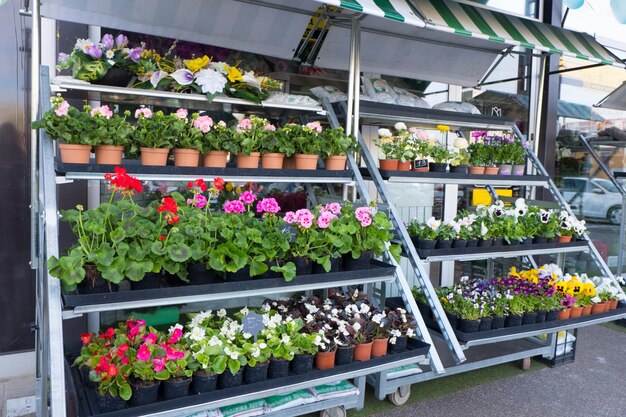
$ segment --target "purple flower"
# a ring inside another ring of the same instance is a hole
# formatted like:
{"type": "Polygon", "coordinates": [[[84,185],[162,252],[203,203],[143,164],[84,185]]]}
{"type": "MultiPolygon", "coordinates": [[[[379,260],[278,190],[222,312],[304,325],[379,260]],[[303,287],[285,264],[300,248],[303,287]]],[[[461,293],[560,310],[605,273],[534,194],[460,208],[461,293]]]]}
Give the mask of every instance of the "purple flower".
{"type": "Polygon", "coordinates": [[[114,44],[114,40],[113,35],[109,34],[105,34],[102,38],[101,42],[103,46],[106,50],[112,49],[112,48],[114,44]]]}
{"type": "Polygon", "coordinates": [[[94,45],[89,45],[86,51],[88,55],[94,59],[100,59],[102,55],[102,51],[98,46],[94,45]]]}
{"type": "Polygon", "coordinates": [[[524,141],[523,140],[522,145],[524,149],[529,149],[530,147],[530,142],[526,141],[524,141]]]}
{"type": "Polygon", "coordinates": [[[141,57],[142,52],[143,52],[142,48],[138,47],[136,48],[134,48],[129,51],[129,58],[135,62],[139,62],[138,61],[141,57]]]}
{"type": "Polygon", "coordinates": [[[120,34],[116,37],[115,42],[116,46],[120,49],[126,47],[128,43],[128,39],[125,35],[121,34],[120,34]]]}
{"type": "Polygon", "coordinates": [[[57,62],[60,63],[66,62],[69,58],[69,55],[65,53],[62,52],[58,54],[58,57],[57,62]]]}

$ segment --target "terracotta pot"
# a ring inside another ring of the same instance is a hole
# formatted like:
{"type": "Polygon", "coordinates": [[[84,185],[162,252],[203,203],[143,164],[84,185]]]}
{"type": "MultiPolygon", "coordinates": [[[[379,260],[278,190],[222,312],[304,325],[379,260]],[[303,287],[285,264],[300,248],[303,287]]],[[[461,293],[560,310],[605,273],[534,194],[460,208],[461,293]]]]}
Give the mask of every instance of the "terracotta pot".
{"type": "Polygon", "coordinates": [[[140,156],[141,164],[151,166],[163,166],[167,165],[167,161],[169,153],[169,149],[163,148],[149,148],[141,147],[140,150],[141,151],[140,156]]]}
{"type": "Polygon", "coordinates": [[[225,151],[210,151],[204,156],[203,161],[203,167],[208,167],[225,168],[227,163],[227,159],[228,153],[225,151]]]}
{"type": "Polygon", "coordinates": [[[398,170],[398,166],[399,162],[398,160],[387,159],[385,160],[379,160],[379,162],[380,170],[385,171],[391,171],[398,170]]]}
{"type": "Polygon", "coordinates": [[[596,303],[598,304],[593,304],[592,307],[591,314],[596,314],[603,313],[604,311],[604,307],[603,303],[596,303]]]}
{"type": "Polygon", "coordinates": [[[95,147],[95,154],[96,164],[115,165],[121,165],[124,148],[123,146],[104,145],[100,145],[95,147]]]}
{"type": "Polygon", "coordinates": [[[237,156],[237,168],[248,168],[257,169],[259,166],[260,152],[253,152],[248,156],[244,155],[240,153],[237,156]]]}
{"type": "Polygon", "coordinates": [[[70,144],[58,143],[62,163],[73,163],[88,164],[90,159],[91,145],[84,145],[70,144]]]}
{"type": "Polygon", "coordinates": [[[481,175],[485,173],[485,167],[481,166],[469,166],[468,169],[469,174],[474,174],[481,175]]]}
{"type": "Polygon", "coordinates": [[[562,243],[567,243],[571,242],[573,237],[571,236],[558,236],[557,238],[557,242],[562,243]]]}
{"type": "Polygon", "coordinates": [[[429,167],[423,167],[419,168],[414,168],[413,171],[416,172],[429,172],[429,167]]]}
{"type": "Polygon", "coordinates": [[[317,352],[315,359],[315,364],[316,368],[321,370],[334,368],[335,362],[335,357],[336,351],[329,352],[317,352]]]}
{"type": "Polygon", "coordinates": [[[371,357],[373,342],[366,343],[356,344],[354,350],[353,357],[355,361],[368,361],[371,357]]]}
{"type": "Polygon", "coordinates": [[[591,314],[592,306],[593,305],[589,305],[587,306],[583,306],[583,308],[581,316],[587,316],[591,314]]]}
{"type": "Polygon", "coordinates": [[[610,302],[608,301],[603,302],[604,308],[603,312],[608,312],[610,309],[610,302]]]}
{"type": "Polygon", "coordinates": [[[618,300],[610,300],[609,303],[609,310],[613,310],[617,309],[618,305],[618,300]]]}
{"type": "Polygon", "coordinates": [[[261,164],[262,168],[267,169],[283,169],[283,163],[285,155],[281,153],[264,153],[261,157],[261,164]]]}
{"type": "Polygon", "coordinates": [[[408,171],[410,170],[411,162],[409,161],[404,162],[398,161],[398,170],[401,171],[408,171]]]}
{"type": "Polygon", "coordinates": [[[199,158],[200,154],[199,150],[193,149],[173,149],[174,157],[174,162],[175,166],[192,167],[197,167],[199,163],[199,158]]]}
{"type": "Polygon", "coordinates": [[[581,317],[583,309],[583,307],[571,307],[570,318],[577,318],[581,317]]]}
{"type": "Polygon", "coordinates": [[[570,318],[571,308],[567,308],[563,310],[559,310],[557,318],[559,320],[565,320],[570,318]]]}
{"type": "Polygon", "coordinates": [[[330,156],[324,160],[325,168],[327,170],[345,170],[346,166],[347,156],[330,156]]]}
{"type": "Polygon", "coordinates": [[[378,357],[385,356],[387,353],[388,342],[389,338],[386,338],[382,339],[374,339],[373,342],[371,354],[372,357],[378,357]]]}
{"type": "Polygon", "coordinates": [[[319,156],[317,155],[300,154],[296,154],[295,157],[296,165],[296,169],[301,170],[317,170],[317,163],[319,156]]]}
{"type": "Polygon", "coordinates": [[[295,157],[291,156],[292,157],[285,157],[284,161],[283,162],[283,169],[296,169],[295,161],[295,157]]]}
{"type": "Polygon", "coordinates": [[[498,167],[488,166],[490,167],[485,167],[484,175],[497,175],[499,170],[499,168],[498,167]]]}

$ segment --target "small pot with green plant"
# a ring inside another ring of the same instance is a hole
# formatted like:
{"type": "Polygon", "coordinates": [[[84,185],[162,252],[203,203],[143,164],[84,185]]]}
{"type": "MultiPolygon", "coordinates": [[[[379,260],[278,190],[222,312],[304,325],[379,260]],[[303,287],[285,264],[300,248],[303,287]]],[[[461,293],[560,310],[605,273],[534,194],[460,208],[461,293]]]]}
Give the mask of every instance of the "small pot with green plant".
{"type": "Polygon", "coordinates": [[[407,228],[412,241],[418,251],[421,250],[430,250],[435,248],[438,230],[441,226],[441,221],[431,217],[425,222],[421,222],[414,218],[409,224],[407,228]]]}
{"type": "Polygon", "coordinates": [[[185,123],[185,127],[174,139],[172,145],[173,147],[174,161],[175,166],[195,167],[199,165],[199,161],[200,153],[203,147],[202,139],[204,134],[208,133],[213,125],[213,121],[209,116],[203,115],[201,116],[197,113],[193,113],[188,121],[188,110],[181,108],[175,112],[176,117],[185,123]]]}
{"type": "Polygon", "coordinates": [[[469,166],[468,170],[469,174],[477,174],[479,175],[484,174],[485,170],[487,147],[488,145],[482,142],[476,141],[477,142],[470,143],[468,147],[469,157],[469,166]]]}
{"type": "Polygon", "coordinates": [[[429,162],[429,168],[430,172],[446,172],[448,164],[448,162],[451,157],[451,153],[448,148],[438,143],[436,143],[428,147],[428,154],[429,158],[434,162],[429,162]]]}
{"type": "Polygon", "coordinates": [[[95,146],[95,155],[97,164],[115,165],[121,165],[122,161],[122,157],[125,147],[129,144],[129,140],[133,132],[132,125],[125,119],[130,116],[130,111],[125,111],[123,115],[115,114],[111,111],[107,105],[92,108],[89,106],[84,106],[84,117],[87,122],[85,126],[85,133],[91,137],[95,146]]]}
{"type": "Polygon", "coordinates": [[[237,148],[235,144],[230,130],[224,121],[220,121],[210,127],[208,121],[202,123],[208,126],[200,127],[201,131],[207,130],[203,135],[202,143],[203,167],[211,167],[222,168],[226,167],[229,152],[233,155],[237,153],[237,148]]]}
{"type": "Polygon", "coordinates": [[[478,332],[479,330],[482,315],[481,313],[481,309],[479,304],[480,300],[473,300],[469,298],[463,298],[459,305],[460,320],[459,321],[459,331],[466,333],[471,333],[478,332]]]}
{"type": "Polygon", "coordinates": [[[147,108],[143,107],[135,110],[135,118],[137,118],[137,123],[134,136],[131,145],[130,153],[135,154],[140,151],[142,165],[162,166],[166,166],[170,148],[172,148],[174,139],[183,133],[186,127],[185,121],[179,118],[174,114],[165,115],[162,111],[153,112],[147,108]]]}
{"type": "Polygon", "coordinates": [[[346,167],[347,153],[357,151],[358,145],[355,137],[351,135],[347,135],[341,127],[337,128],[330,128],[323,130],[322,135],[323,144],[320,156],[324,159],[325,170],[345,170],[346,167]]]}
{"type": "Polygon", "coordinates": [[[255,169],[259,167],[261,145],[267,135],[275,131],[275,127],[270,124],[268,120],[254,116],[249,118],[245,118],[239,121],[236,125],[231,128],[234,141],[237,148],[237,168],[251,168],[255,169]]]}
{"type": "Polygon", "coordinates": [[[468,150],[469,145],[468,140],[462,137],[458,137],[454,142],[453,147],[453,152],[451,152],[450,169],[450,173],[456,173],[467,174],[470,157],[468,150]]]}
{"type": "Polygon", "coordinates": [[[450,221],[443,224],[438,228],[437,233],[437,242],[435,248],[438,249],[450,249],[454,240],[458,238],[458,233],[455,227],[455,221],[450,221]]]}
{"type": "Polygon", "coordinates": [[[314,121],[302,126],[294,125],[288,125],[287,127],[290,135],[295,144],[295,168],[301,170],[313,170],[317,169],[317,164],[321,150],[323,146],[322,127],[319,121],[314,121]]]}
{"type": "Polygon", "coordinates": [[[397,149],[399,145],[399,139],[393,136],[390,130],[386,128],[378,129],[379,140],[377,144],[384,157],[383,159],[379,159],[380,170],[385,171],[393,171],[398,170],[398,166],[397,149]]]}
{"type": "Polygon", "coordinates": [[[293,155],[295,151],[295,147],[291,140],[290,136],[281,128],[277,129],[272,125],[268,125],[267,129],[268,133],[261,139],[261,166],[265,169],[282,169],[285,157],[293,155]]]}
{"type": "Polygon", "coordinates": [[[507,305],[508,314],[505,320],[505,327],[513,327],[520,326],[522,322],[523,315],[526,310],[526,295],[511,295],[507,296],[508,300],[508,307],[507,305]]]}
{"type": "Polygon", "coordinates": [[[490,140],[486,143],[483,151],[484,155],[485,171],[485,175],[497,175],[499,170],[498,165],[497,167],[498,149],[499,147],[495,138],[490,138],[490,140]]]}

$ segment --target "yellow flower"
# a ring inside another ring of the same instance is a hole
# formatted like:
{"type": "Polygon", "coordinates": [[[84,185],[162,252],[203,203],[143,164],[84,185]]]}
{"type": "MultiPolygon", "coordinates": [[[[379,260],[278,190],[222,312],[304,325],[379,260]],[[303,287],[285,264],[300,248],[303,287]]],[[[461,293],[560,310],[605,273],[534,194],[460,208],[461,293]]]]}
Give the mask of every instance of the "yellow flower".
{"type": "Polygon", "coordinates": [[[437,125],[436,128],[441,131],[444,132],[450,131],[451,130],[449,126],[445,125],[437,125]]]}
{"type": "Polygon", "coordinates": [[[242,189],[241,186],[238,186],[235,190],[236,194],[239,195],[242,193],[242,189]]]}
{"type": "Polygon", "coordinates": [[[582,283],[575,278],[572,278],[567,284],[567,292],[570,294],[575,296],[578,295],[582,292],[582,283]]]}
{"type": "Polygon", "coordinates": [[[232,182],[228,182],[225,186],[226,191],[231,192],[233,189],[233,184],[232,182]]]}
{"type": "Polygon", "coordinates": [[[447,298],[442,296],[440,299],[443,304],[444,302],[444,304],[448,302],[447,298]]]}
{"type": "Polygon", "coordinates": [[[593,283],[589,282],[586,283],[582,285],[582,290],[583,294],[587,296],[592,297],[596,295],[595,287],[593,283]]]}
{"type": "Polygon", "coordinates": [[[564,292],[567,285],[564,281],[557,281],[555,285],[555,289],[559,292],[563,293],[564,292]]]}
{"type": "Polygon", "coordinates": [[[243,77],[241,71],[236,67],[234,66],[229,66],[227,76],[230,82],[242,81],[243,77]]]}
{"type": "Polygon", "coordinates": [[[205,67],[210,62],[210,58],[205,55],[202,57],[191,60],[185,60],[184,63],[186,67],[194,73],[200,70],[205,67]]]}

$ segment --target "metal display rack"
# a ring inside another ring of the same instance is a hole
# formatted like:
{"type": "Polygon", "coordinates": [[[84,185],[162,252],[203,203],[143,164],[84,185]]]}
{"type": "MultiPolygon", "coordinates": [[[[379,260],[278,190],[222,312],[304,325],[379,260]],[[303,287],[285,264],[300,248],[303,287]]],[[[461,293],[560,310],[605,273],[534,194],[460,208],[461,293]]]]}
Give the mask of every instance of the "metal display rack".
{"type": "MultiPolygon", "coordinates": [[[[404,249],[403,256],[407,257],[415,273],[418,285],[424,290],[435,320],[428,323],[435,333],[445,339],[455,356],[454,345],[450,342],[462,340],[460,333],[451,330],[450,325],[433,290],[425,268],[425,262],[488,260],[487,275],[493,272],[492,262],[494,258],[526,257],[534,265],[533,255],[550,253],[557,254],[562,265],[564,253],[588,252],[604,275],[614,279],[610,270],[588,237],[569,245],[540,245],[536,248],[520,246],[481,249],[473,248],[464,253],[463,249],[455,250],[455,254],[435,255],[421,258],[412,242],[389,193],[386,183],[465,184],[488,187],[493,198],[498,198],[492,186],[545,187],[562,209],[573,215],[567,203],[550,177],[533,153],[527,149],[527,157],[533,172],[538,174],[513,177],[485,176],[442,173],[396,172],[380,171],[362,136],[359,131],[358,136],[364,168],[360,169],[364,179],[373,183],[382,202],[388,205],[391,218],[394,224],[398,238],[404,249]]],[[[471,359],[464,363],[455,357],[456,365],[448,366],[444,375],[428,372],[389,380],[385,372],[368,376],[368,382],[374,386],[377,399],[383,399],[386,395],[395,405],[408,401],[411,384],[443,376],[535,356],[551,358],[555,350],[556,332],[615,320],[626,317],[626,310],[621,309],[615,313],[573,322],[558,323],[533,329],[515,328],[493,333],[461,342],[460,346],[464,350],[477,346],[526,339],[533,342],[531,348],[475,361],[471,359]],[[539,334],[548,334],[545,340],[538,338],[539,334]]],[[[361,121],[381,125],[388,125],[401,121],[410,126],[428,127],[433,128],[440,123],[448,124],[460,133],[462,129],[496,129],[509,131],[519,139],[524,138],[513,122],[476,115],[462,114],[424,109],[416,109],[385,104],[365,102],[360,104],[367,108],[366,116],[361,112],[361,121]]],[[[323,102],[332,127],[339,126],[337,112],[344,112],[345,106],[323,102]]]]}

